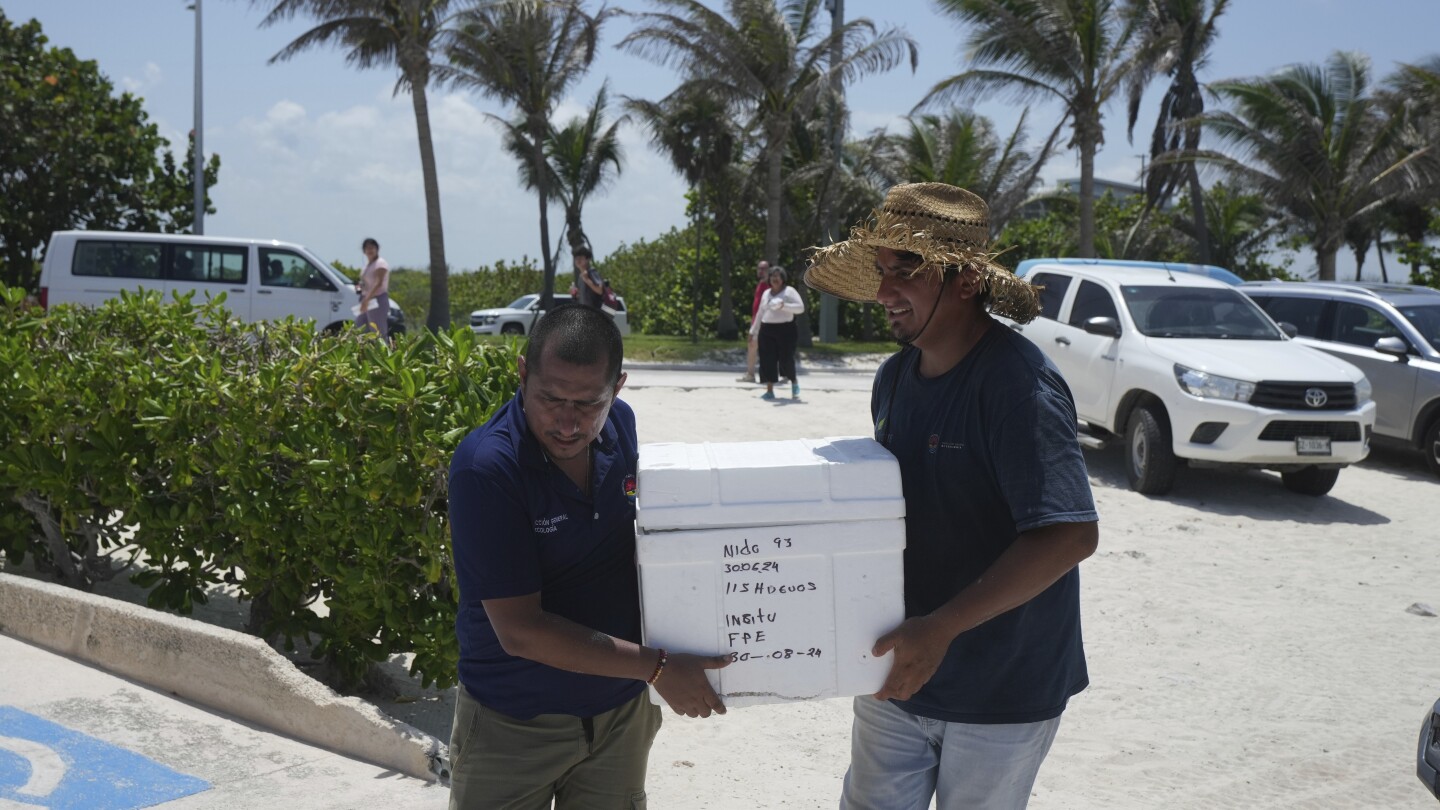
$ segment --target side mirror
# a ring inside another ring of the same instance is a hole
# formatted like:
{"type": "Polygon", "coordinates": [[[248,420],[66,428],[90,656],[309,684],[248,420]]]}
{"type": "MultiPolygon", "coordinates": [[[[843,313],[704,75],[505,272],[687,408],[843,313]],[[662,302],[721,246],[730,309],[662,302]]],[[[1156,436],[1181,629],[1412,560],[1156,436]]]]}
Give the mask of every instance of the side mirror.
{"type": "Polygon", "coordinates": [[[1378,339],[1374,345],[1375,351],[1395,357],[1402,362],[1408,362],[1410,347],[1403,338],[1391,336],[1378,339]]]}
{"type": "Polygon", "coordinates": [[[1083,328],[1087,333],[1115,338],[1121,336],[1121,329],[1117,320],[1113,317],[1101,316],[1088,318],[1083,324],[1083,328]]]}
{"type": "Polygon", "coordinates": [[[1298,329],[1294,324],[1287,321],[1282,321],[1277,323],[1282,332],[1289,338],[1294,338],[1298,336],[1298,329]]]}

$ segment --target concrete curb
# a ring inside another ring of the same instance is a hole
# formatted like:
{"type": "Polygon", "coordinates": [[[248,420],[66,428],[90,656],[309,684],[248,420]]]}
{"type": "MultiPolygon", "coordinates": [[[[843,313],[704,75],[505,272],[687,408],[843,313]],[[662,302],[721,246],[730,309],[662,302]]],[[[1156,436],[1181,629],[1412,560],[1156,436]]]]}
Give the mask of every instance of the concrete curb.
{"type": "Polygon", "coordinates": [[[245,634],[53,584],[0,573],[0,631],[18,638],[291,737],[429,781],[444,777],[445,746],[432,736],[383,714],[377,707],[358,698],[343,697],[303,673],[263,641],[245,634]]]}

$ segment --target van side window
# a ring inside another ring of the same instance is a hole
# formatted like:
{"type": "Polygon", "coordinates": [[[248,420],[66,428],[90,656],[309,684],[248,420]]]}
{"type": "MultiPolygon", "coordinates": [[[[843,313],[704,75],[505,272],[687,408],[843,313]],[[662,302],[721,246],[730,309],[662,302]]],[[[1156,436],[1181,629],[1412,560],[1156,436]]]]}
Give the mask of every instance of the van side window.
{"type": "Polygon", "coordinates": [[[1367,306],[1340,301],[1337,305],[1334,319],[1332,340],[1339,342],[1368,348],[1372,348],[1379,339],[1386,337],[1401,337],[1400,331],[1384,314],[1373,308],[1367,306]]]}
{"type": "Polygon", "coordinates": [[[1083,328],[1086,321],[1093,317],[1109,317],[1118,320],[1118,313],[1110,293],[1102,286],[1090,281],[1082,280],[1073,304],[1069,320],[1070,325],[1083,328]]]}
{"type": "Polygon", "coordinates": [[[1072,279],[1068,276],[1049,273],[1039,273],[1028,279],[1036,287],[1044,287],[1039,292],[1039,299],[1040,307],[1039,316],[1054,320],[1058,319],[1059,310],[1072,279]]]}
{"type": "Polygon", "coordinates": [[[89,276],[152,279],[161,279],[162,245],[128,241],[108,242],[85,240],[76,242],[72,265],[72,273],[76,276],[89,276]]]}
{"type": "Polygon", "coordinates": [[[1296,326],[1299,335],[1310,338],[1322,339],[1320,331],[1322,316],[1327,300],[1321,298],[1289,297],[1276,297],[1267,299],[1259,297],[1255,299],[1275,322],[1288,322],[1296,326]]]}
{"type": "Polygon", "coordinates": [[[323,273],[304,257],[290,250],[267,248],[259,248],[260,280],[262,286],[275,287],[314,289],[335,291],[334,285],[323,273]]]}
{"type": "Polygon", "coordinates": [[[246,282],[246,249],[242,247],[203,247],[175,246],[173,250],[169,278],[176,281],[193,281],[217,283],[242,284],[246,282]]]}

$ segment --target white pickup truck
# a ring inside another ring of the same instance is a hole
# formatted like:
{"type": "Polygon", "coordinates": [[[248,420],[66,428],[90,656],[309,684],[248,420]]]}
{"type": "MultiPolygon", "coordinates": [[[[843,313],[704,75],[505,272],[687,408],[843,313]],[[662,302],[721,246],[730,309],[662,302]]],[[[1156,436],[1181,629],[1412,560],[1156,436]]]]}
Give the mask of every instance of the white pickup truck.
{"type": "Polygon", "coordinates": [[[1370,383],[1356,367],[1294,341],[1256,305],[1230,284],[1208,277],[1196,266],[1061,259],[1025,261],[1016,271],[1042,289],[1040,316],[1027,325],[1005,322],[1034,342],[1057,366],[1074,393],[1079,420],[1089,429],[1082,440],[1093,447],[1122,437],[1126,445],[1126,470],[1132,488],[1146,494],[1163,494],[1171,489],[1178,467],[1234,465],[1277,470],[1289,490],[1318,497],[1331,491],[1341,468],[1365,458],[1376,418],[1370,383]]]}

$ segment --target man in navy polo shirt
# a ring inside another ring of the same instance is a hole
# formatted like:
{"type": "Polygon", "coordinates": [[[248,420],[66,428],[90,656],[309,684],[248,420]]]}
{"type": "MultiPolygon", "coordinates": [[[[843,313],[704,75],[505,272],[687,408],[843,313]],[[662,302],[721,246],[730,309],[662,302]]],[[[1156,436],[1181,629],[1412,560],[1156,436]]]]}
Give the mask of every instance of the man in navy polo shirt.
{"type": "Polygon", "coordinates": [[[725,712],[703,670],[725,666],[729,658],[674,654],[641,645],[634,530],[637,442],[633,410],[616,398],[624,383],[621,337],[611,318],[593,308],[572,304],[555,308],[539,322],[518,365],[520,392],[461,443],[452,460],[449,483],[451,529],[460,593],[457,633],[460,644],[459,687],[451,742],[452,808],[571,808],[630,807],[643,800],[647,754],[660,725],[660,713],[643,692],[649,682],[674,711],[693,717],[725,712]]]}
{"type": "Polygon", "coordinates": [[[973,193],[942,183],[918,183],[892,187],[873,221],[853,228],[850,240],[817,251],[806,274],[810,286],[845,298],[878,301],[902,350],[882,364],[871,392],[875,436],[898,458],[906,506],[905,621],[875,641],[874,655],[894,654],[890,674],[877,694],[855,698],[851,764],[844,781],[841,810],[925,810],[934,798],[937,810],[1024,808],[1069,699],[1089,684],[1080,629],[1078,564],[1098,547],[1097,516],[1076,434],[1077,418],[1070,390],[1058,372],[1033,343],[991,317],[991,311],[1027,324],[1039,311],[1036,290],[993,260],[986,203],[973,193]]]}

